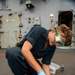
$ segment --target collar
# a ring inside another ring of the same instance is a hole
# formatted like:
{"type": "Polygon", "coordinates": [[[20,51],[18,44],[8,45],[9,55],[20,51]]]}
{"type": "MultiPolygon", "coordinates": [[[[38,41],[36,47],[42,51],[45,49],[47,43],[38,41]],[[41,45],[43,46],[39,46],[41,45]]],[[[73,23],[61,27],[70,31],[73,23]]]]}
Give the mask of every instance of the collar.
{"type": "Polygon", "coordinates": [[[50,30],[46,30],[43,34],[43,35],[46,39],[48,36],[48,32],[49,34],[50,30]]]}

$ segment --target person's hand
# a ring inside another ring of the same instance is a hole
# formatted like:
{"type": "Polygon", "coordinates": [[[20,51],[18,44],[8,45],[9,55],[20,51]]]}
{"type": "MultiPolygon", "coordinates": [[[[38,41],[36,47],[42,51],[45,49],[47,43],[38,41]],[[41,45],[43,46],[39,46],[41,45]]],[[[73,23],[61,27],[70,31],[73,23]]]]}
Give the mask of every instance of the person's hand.
{"type": "Polygon", "coordinates": [[[44,71],[42,69],[39,73],[38,71],[38,75],[46,75],[44,71]]]}

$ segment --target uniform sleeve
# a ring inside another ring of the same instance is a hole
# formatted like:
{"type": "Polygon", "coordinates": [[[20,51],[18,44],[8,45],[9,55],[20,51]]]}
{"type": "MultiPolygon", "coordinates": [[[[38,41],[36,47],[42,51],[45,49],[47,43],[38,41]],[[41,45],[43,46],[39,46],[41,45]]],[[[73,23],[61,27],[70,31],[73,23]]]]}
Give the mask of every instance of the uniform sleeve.
{"type": "Polygon", "coordinates": [[[41,30],[42,28],[39,26],[35,26],[37,27],[33,27],[28,33],[26,37],[26,41],[27,40],[34,46],[39,39],[39,37],[40,37],[42,33],[41,30]]]}
{"type": "Polygon", "coordinates": [[[42,62],[44,64],[48,64],[48,66],[51,62],[51,60],[54,54],[56,47],[51,47],[47,48],[50,49],[48,53],[43,57],[42,62]]]}

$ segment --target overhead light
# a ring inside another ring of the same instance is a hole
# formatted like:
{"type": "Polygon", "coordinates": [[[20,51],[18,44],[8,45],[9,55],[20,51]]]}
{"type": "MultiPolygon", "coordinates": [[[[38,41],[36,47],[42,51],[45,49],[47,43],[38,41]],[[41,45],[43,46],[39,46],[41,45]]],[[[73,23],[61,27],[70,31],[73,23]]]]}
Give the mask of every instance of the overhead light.
{"type": "Polygon", "coordinates": [[[50,14],[50,16],[51,24],[53,22],[53,18],[54,14],[50,14]]]}
{"type": "Polygon", "coordinates": [[[33,9],[34,7],[32,3],[31,4],[31,0],[27,1],[26,0],[26,5],[28,9],[33,9]]]}
{"type": "Polygon", "coordinates": [[[53,17],[54,15],[55,14],[50,14],[50,17],[53,17]]]}

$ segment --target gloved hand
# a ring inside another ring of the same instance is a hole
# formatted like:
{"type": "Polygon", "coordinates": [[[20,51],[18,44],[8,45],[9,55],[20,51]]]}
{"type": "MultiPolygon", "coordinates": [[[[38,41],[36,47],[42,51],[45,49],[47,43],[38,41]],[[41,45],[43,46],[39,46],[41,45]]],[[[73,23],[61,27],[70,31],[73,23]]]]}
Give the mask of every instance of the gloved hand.
{"type": "Polygon", "coordinates": [[[44,71],[42,69],[41,71],[36,74],[40,75],[46,75],[44,71]]]}

